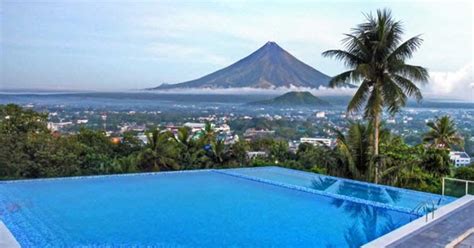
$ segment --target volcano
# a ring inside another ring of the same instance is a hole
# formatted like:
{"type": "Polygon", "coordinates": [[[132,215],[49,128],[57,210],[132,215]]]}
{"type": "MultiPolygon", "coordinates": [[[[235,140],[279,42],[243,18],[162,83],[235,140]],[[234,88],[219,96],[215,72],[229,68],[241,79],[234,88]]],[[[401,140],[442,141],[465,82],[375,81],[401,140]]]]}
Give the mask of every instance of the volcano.
{"type": "Polygon", "coordinates": [[[225,88],[255,88],[259,89],[288,88],[294,87],[317,88],[321,86],[327,86],[330,79],[330,77],[299,60],[274,42],[267,42],[266,44],[248,56],[227,67],[197,79],[177,84],[163,84],[153,89],[159,89],[200,88],[222,89],[225,88]]]}

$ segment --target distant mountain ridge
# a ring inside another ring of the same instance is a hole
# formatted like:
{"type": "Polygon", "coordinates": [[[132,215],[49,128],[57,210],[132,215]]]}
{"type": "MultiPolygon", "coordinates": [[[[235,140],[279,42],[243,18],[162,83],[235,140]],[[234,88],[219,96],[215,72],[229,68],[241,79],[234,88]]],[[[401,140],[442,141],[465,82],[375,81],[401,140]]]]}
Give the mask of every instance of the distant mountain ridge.
{"type": "Polygon", "coordinates": [[[267,42],[266,44],[248,56],[227,67],[197,79],[177,84],[163,84],[153,89],[200,88],[210,88],[214,89],[231,88],[241,88],[246,87],[263,89],[300,87],[313,88],[318,88],[321,86],[327,86],[330,79],[330,77],[297,59],[274,42],[267,42]]]}
{"type": "Polygon", "coordinates": [[[276,97],[272,99],[253,102],[249,103],[249,105],[259,105],[282,106],[331,106],[331,104],[315,96],[307,91],[300,92],[293,91],[292,92],[288,92],[280,96],[276,97]]]}

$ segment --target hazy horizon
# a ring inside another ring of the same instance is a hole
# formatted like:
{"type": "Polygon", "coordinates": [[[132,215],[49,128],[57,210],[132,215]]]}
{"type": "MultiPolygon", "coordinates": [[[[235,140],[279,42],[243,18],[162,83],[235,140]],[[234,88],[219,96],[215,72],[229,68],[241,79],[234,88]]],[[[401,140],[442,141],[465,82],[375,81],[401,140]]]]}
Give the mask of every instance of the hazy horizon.
{"type": "MultiPolygon", "coordinates": [[[[455,99],[474,102],[473,57],[473,10],[471,1],[387,1],[382,3],[367,0],[350,2],[338,1],[298,1],[290,3],[280,1],[269,3],[265,1],[227,1],[223,2],[157,1],[134,2],[130,1],[86,2],[64,1],[33,2],[21,1],[3,1],[0,10],[2,23],[0,44],[2,48],[1,77],[0,90],[16,89],[20,90],[115,91],[130,91],[157,86],[163,83],[178,83],[198,78],[225,67],[250,54],[269,41],[273,41],[305,63],[330,76],[344,70],[342,63],[321,56],[322,51],[341,47],[342,34],[364,20],[363,13],[372,12],[379,8],[390,8],[395,18],[402,21],[406,32],[404,40],[421,33],[424,40],[422,47],[409,62],[427,67],[431,76],[429,85],[423,87],[423,93],[428,98],[455,99]]],[[[347,93],[333,90],[334,95],[347,93]]],[[[323,89],[320,94],[328,93],[323,89]]]]}

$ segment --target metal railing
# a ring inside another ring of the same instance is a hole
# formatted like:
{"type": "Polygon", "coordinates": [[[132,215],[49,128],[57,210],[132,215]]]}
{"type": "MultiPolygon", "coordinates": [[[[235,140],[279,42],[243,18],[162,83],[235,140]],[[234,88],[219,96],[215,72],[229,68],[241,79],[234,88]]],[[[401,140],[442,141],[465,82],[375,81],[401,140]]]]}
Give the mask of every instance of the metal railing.
{"type": "Polygon", "coordinates": [[[463,183],[462,188],[458,187],[457,189],[451,190],[453,192],[448,192],[452,194],[450,195],[457,196],[462,196],[470,194],[473,195],[474,193],[474,181],[461,179],[445,177],[443,177],[442,180],[442,193],[443,197],[447,192],[446,191],[446,181],[450,181],[458,183],[463,183]]]}
{"type": "MultiPolygon", "coordinates": [[[[424,215],[425,217],[425,222],[428,222],[429,215],[431,212],[431,218],[434,219],[435,217],[435,211],[437,208],[437,206],[433,200],[429,201],[425,201],[421,202],[416,206],[412,209],[410,213],[413,215],[417,215],[420,216],[424,215]]],[[[441,201],[438,201],[438,206],[440,202],[441,201]]]]}

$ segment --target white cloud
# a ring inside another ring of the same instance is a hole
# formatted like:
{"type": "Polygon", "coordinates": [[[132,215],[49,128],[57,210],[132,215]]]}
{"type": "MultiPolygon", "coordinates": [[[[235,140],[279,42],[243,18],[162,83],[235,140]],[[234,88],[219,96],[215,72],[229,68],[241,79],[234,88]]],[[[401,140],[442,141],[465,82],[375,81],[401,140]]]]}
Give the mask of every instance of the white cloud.
{"type": "Polygon", "coordinates": [[[253,43],[263,44],[267,41],[271,40],[279,42],[296,42],[312,44],[321,44],[325,46],[332,47],[340,42],[342,35],[334,30],[348,30],[348,28],[340,18],[335,19],[327,16],[318,16],[313,13],[303,11],[271,13],[271,11],[236,11],[232,13],[223,13],[202,9],[198,11],[182,9],[180,10],[169,9],[158,16],[153,15],[138,19],[139,24],[143,29],[144,34],[159,38],[165,37],[170,38],[209,36],[218,35],[231,37],[253,43]]]}
{"type": "Polygon", "coordinates": [[[430,72],[430,83],[423,88],[427,96],[455,99],[462,100],[474,101],[474,66],[472,61],[461,68],[455,71],[447,72],[430,72]]]}

